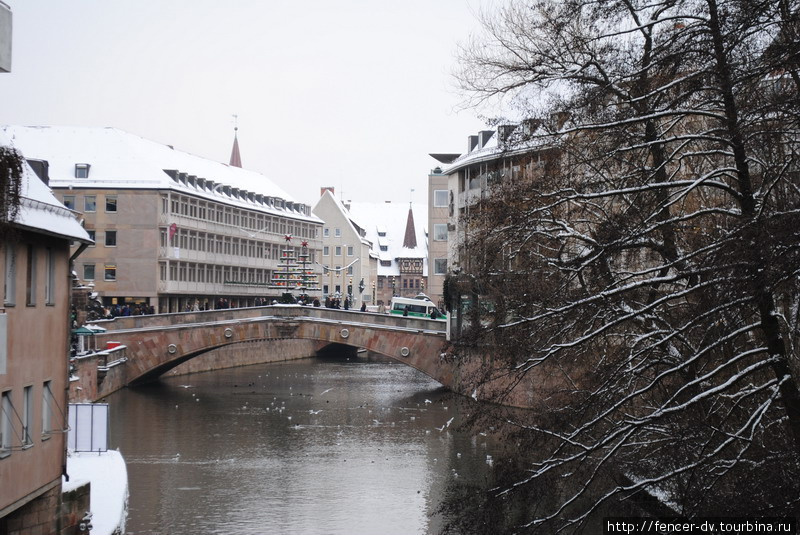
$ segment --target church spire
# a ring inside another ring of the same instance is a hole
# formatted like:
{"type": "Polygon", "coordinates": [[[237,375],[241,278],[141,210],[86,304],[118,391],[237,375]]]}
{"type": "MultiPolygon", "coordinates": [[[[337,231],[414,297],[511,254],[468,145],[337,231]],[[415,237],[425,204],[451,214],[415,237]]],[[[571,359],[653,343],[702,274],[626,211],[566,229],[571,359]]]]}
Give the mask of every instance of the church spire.
{"type": "Polygon", "coordinates": [[[403,247],[411,249],[415,249],[417,246],[416,233],[414,220],[412,208],[410,204],[408,214],[407,221],[404,238],[403,247]]]}
{"type": "Polygon", "coordinates": [[[241,158],[239,149],[238,140],[238,115],[233,115],[235,121],[234,134],[234,139],[232,151],[230,159],[230,166],[238,167],[241,168],[242,166],[241,158]]]}

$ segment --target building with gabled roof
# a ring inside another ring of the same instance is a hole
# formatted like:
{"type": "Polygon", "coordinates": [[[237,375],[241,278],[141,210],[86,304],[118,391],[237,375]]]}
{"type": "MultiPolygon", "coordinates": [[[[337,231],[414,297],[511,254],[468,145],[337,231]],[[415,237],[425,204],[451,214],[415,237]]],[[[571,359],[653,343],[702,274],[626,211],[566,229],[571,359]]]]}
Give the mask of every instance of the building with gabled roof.
{"type": "Polygon", "coordinates": [[[393,295],[411,297],[426,291],[428,270],[427,253],[428,234],[424,224],[427,220],[427,210],[424,203],[393,203],[388,201],[384,203],[375,203],[353,202],[349,203],[349,211],[355,219],[361,222],[366,231],[366,237],[372,244],[372,251],[378,258],[377,267],[375,298],[376,304],[388,305],[393,295]]]}
{"type": "Polygon", "coordinates": [[[10,140],[0,131],[0,171],[6,176],[0,194],[3,206],[16,205],[14,183],[19,185],[18,211],[11,210],[0,219],[0,271],[3,275],[3,301],[0,307],[0,480],[0,533],[57,533],[60,526],[61,483],[66,464],[67,398],[67,369],[69,355],[72,259],[92,242],[73,211],[66,208],[16,151],[10,150],[10,140]],[[17,178],[15,169],[20,162],[22,174],[17,178]]]}
{"type": "Polygon", "coordinates": [[[107,307],[174,312],[218,306],[253,306],[280,297],[278,291],[267,288],[278,265],[287,234],[293,237],[291,244],[299,253],[302,241],[308,241],[312,263],[319,253],[322,221],[311,213],[310,206],[298,201],[260,173],[202,158],[114,128],[5,126],[1,129],[27,157],[41,160],[57,197],[67,206],[81,213],[85,227],[97,244],[84,252],[76,266],[79,276],[87,283],[92,283],[107,307]]]}
{"type": "Polygon", "coordinates": [[[358,308],[363,304],[370,306],[376,303],[373,290],[376,286],[377,266],[377,257],[372,250],[372,243],[367,238],[366,225],[355,218],[349,209],[349,205],[343,203],[335,197],[334,188],[322,188],[320,198],[311,211],[324,221],[322,243],[322,251],[320,262],[323,266],[321,283],[323,298],[339,298],[342,304],[347,297],[352,308],[358,308]]]}

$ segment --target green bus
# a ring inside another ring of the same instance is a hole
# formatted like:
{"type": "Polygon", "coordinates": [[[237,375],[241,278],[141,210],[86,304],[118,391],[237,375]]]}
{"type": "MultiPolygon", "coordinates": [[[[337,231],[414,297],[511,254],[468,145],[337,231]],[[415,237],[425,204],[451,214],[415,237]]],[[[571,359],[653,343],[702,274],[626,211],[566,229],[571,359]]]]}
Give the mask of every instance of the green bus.
{"type": "Polygon", "coordinates": [[[390,313],[397,315],[405,315],[413,317],[422,317],[445,320],[444,316],[430,300],[415,298],[392,297],[390,313]]]}

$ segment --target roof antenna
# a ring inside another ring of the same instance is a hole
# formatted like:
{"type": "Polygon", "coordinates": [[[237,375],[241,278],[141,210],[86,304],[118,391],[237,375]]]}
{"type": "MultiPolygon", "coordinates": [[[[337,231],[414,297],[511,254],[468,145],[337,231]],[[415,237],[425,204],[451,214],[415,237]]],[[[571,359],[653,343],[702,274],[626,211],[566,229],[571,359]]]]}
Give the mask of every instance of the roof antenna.
{"type": "Polygon", "coordinates": [[[409,200],[410,207],[412,206],[413,202],[413,194],[415,191],[414,187],[413,189],[412,187],[410,190],[410,202],[409,200]]]}

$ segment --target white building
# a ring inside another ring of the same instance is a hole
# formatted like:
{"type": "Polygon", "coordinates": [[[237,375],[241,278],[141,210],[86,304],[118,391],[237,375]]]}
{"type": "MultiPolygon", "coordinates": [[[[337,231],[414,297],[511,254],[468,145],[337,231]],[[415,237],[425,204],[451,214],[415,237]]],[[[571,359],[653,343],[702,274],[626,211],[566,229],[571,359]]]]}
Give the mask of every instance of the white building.
{"type": "Polygon", "coordinates": [[[428,270],[427,251],[428,235],[425,225],[427,221],[427,206],[421,203],[387,203],[368,203],[356,202],[348,203],[350,215],[366,230],[366,238],[372,245],[372,252],[377,258],[376,284],[374,294],[376,304],[388,305],[393,295],[412,297],[426,291],[428,270]]]}
{"type": "Polygon", "coordinates": [[[324,298],[339,296],[343,303],[345,298],[350,298],[352,308],[358,308],[363,303],[370,305],[375,304],[372,289],[376,285],[377,256],[372,253],[372,243],[366,238],[367,232],[365,224],[356,220],[350,212],[349,207],[335,197],[333,188],[323,188],[319,200],[311,211],[324,222],[322,237],[322,251],[319,262],[324,265],[320,282],[324,298]]]}
{"type": "Polygon", "coordinates": [[[224,300],[228,306],[251,306],[280,296],[280,291],[268,288],[273,273],[278,266],[286,235],[294,236],[290,244],[299,254],[302,240],[309,243],[312,266],[321,251],[321,220],[312,214],[309,206],[295,200],[265,176],[255,172],[201,158],[114,128],[3,126],[2,130],[29,159],[41,160],[35,167],[65,205],[82,214],[85,227],[97,244],[82,254],[76,266],[79,276],[94,285],[106,305],[126,305],[168,312],[216,306],[224,300]]]}

